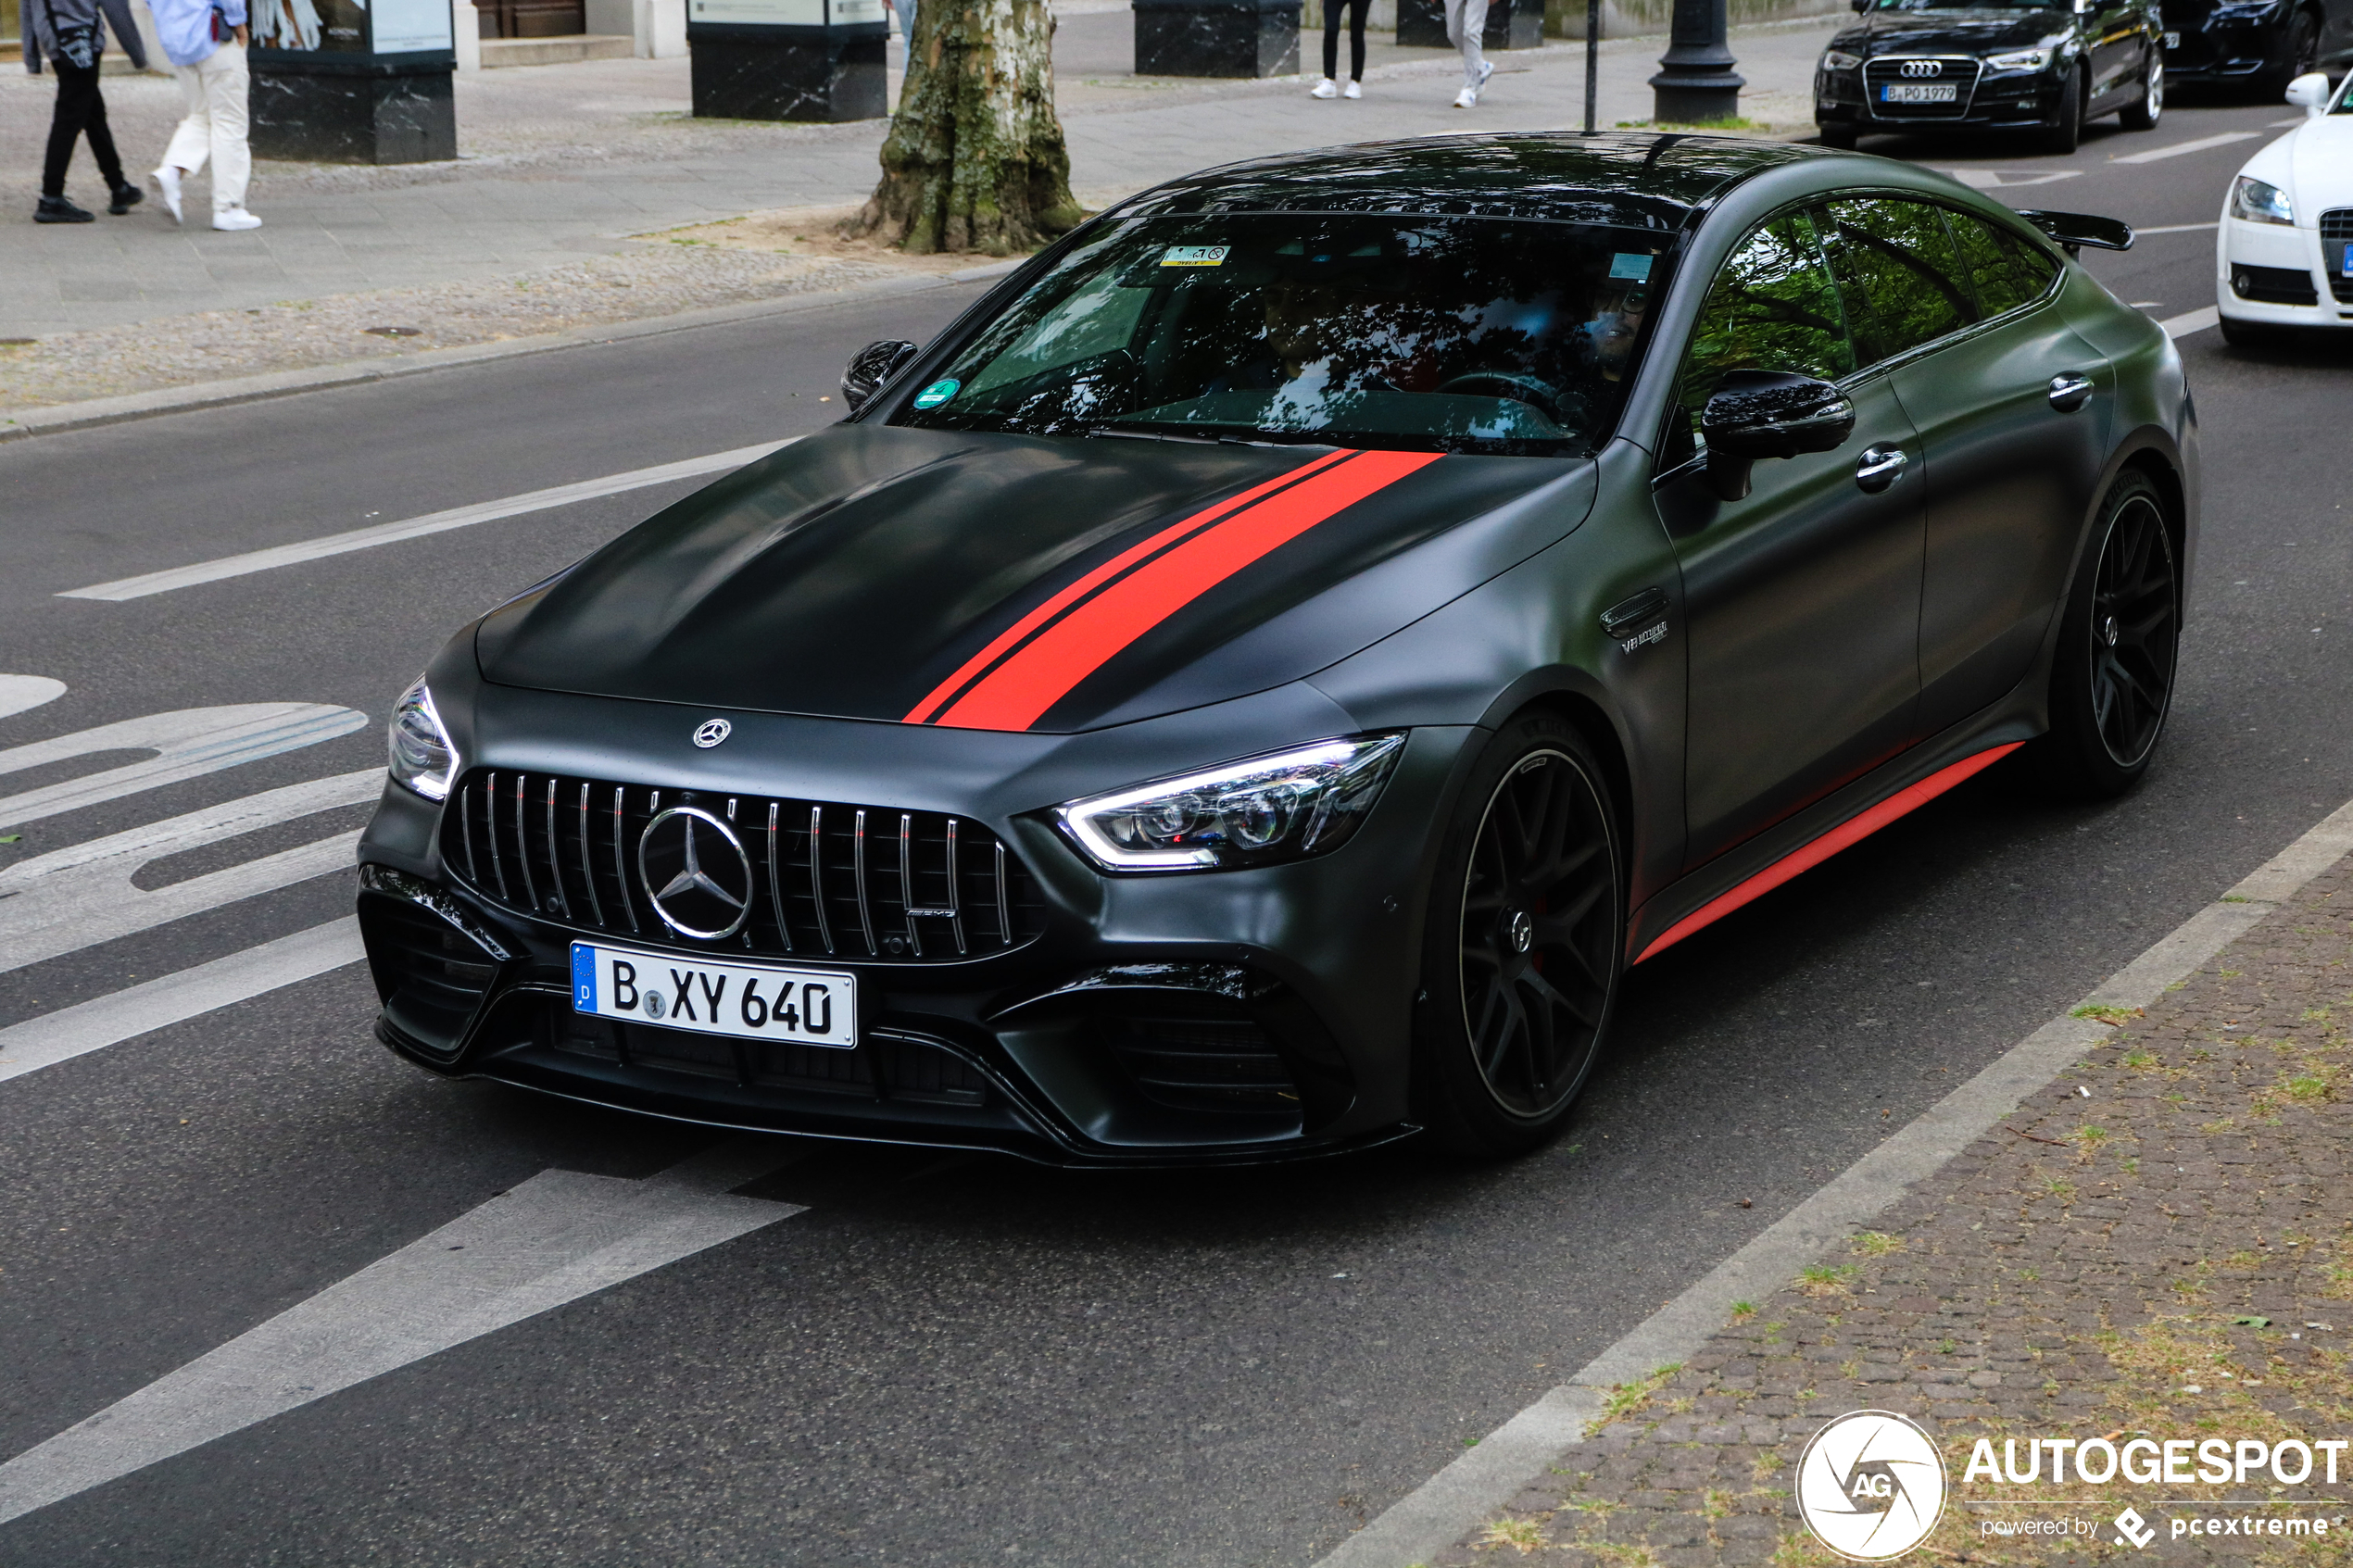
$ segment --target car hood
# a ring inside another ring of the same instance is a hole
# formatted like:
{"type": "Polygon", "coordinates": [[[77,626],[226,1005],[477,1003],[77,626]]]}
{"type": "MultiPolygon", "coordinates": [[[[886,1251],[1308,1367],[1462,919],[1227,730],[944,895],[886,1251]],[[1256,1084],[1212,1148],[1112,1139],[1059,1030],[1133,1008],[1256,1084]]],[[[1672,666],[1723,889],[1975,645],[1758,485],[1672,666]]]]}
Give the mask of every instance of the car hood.
{"type": "Polygon", "coordinates": [[[2292,170],[2290,190],[2298,226],[2316,227],[2322,211],[2353,205],[2353,114],[2337,113],[2309,119],[2285,140],[2292,170]]]}
{"type": "Polygon", "coordinates": [[[1868,56],[1930,53],[1976,55],[2008,48],[2022,48],[2039,45],[2046,36],[2065,31],[2066,15],[2055,10],[1986,10],[1871,13],[1861,22],[1841,31],[1833,46],[1868,56]]]}
{"type": "Polygon", "coordinates": [[[1306,676],[1380,639],[1557,540],[1585,519],[1596,489],[1592,462],[1114,438],[1034,438],[844,424],[789,446],[675,504],[479,623],[474,645],[484,678],[496,684],[702,707],[1001,730],[1077,731],[1244,696],[1306,676]]]}

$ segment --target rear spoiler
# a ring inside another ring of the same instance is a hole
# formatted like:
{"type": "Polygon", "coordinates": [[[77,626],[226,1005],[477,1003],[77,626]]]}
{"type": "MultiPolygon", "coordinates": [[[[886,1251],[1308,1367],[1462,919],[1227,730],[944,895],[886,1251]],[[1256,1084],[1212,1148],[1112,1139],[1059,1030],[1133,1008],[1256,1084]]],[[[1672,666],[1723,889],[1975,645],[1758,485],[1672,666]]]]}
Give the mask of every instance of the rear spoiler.
{"type": "Polygon", "coordinates": [[[2136,238],[2132,226],[2120,220],[2085,214],[2044,210],[2020,210],[2017,215],[2040,230],[2074,257],[2083,246],[2122,252],[2130,249],[2136,238]]]}

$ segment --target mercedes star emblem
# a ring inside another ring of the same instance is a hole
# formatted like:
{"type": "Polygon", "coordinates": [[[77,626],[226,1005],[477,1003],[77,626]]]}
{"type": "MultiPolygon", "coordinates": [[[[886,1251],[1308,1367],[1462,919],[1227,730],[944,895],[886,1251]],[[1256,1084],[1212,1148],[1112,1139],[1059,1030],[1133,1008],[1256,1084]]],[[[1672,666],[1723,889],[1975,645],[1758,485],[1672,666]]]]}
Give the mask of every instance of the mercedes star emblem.
{"type": "Polygon", "coordinates": [[[713,718],[703,722],[695,732],[692,738],[695,746],[704,749],[715,747],[728,738],[732,732],[731,721],[724,718],[713,718]]]}
{"type": "Polygon", "coordinates": [[[749,859],[730,826],[719,818],[694,807],[677,807],[662,811],[649,822],[640,837],[637,855],[641,879],[656,914],[675,932],[689,937],[708,940],[727,937],[741,930],[749,915],[754,876],[749,859]]]}

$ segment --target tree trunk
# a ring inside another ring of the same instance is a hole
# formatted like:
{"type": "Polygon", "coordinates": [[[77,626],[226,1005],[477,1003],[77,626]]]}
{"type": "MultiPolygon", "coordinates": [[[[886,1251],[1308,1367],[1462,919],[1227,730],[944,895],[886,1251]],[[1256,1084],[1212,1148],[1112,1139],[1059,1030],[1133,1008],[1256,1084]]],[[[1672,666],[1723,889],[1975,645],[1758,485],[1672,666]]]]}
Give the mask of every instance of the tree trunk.
{"type": "Polygon", "coordinates": [[[1067,151],[1053,105],[1051,46],[1054,22],[1045,0],[920,0],[899,108],[881,153],[883,179],[851,229],[917,253],[978,251],[1000,256],[1029,250],[1076,225],[1083,216],[1069,189],[1067,151]]]}

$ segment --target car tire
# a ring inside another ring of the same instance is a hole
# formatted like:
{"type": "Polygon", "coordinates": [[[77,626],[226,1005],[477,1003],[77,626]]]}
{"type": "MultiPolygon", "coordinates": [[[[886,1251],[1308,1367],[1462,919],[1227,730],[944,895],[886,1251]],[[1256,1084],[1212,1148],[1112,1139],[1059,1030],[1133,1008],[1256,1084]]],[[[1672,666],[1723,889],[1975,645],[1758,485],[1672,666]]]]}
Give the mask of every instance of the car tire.
{"type": "Polygon", "coordinates": [[[1624,968],[1625,882],[1617,809],[1593,750],[1564,716],[1534,709],[1504,726],[1481,753],[1449,820],[1429,898],[1416,1022],[1416,1116],[1442,1146],[1461,1157],[1490,1160],[1520,1155],[1543,1144],[1565,1123],[1605,1039],[1624,968]]]}
{"type": "Polygon", "coordinates": [[[1859,134],[1856,129],[1851,125],[1838,124],[1818,124],[1819,142],[1823,146],[1836,150],[1852,151],[1858,145],[1859,134]]]}
{"type": "Polygon", "coordinates": [[[2043,133],[2043,149],[2046,154],[2059,155],[2071,154],[2080,146],[2084,115],[2086,87],[2079,74],[2072,79],[2067,90],[2062,93],[2057,122],[2043,133]]]}
{"type": "Polygon", "coordinates": [[[2260,89],[2266,102],[2278,103],[2290,82],[2297,77],[2318,69],[2321,23],[2311,11],[2300,7],[2288,19],[2284,60],[2281,69],[2260,79],[2260,89]]]}
{"type": "Polygon", "coordinates": [[[2156,128],[2162,116],[2165,91],[2164,69],[2161,56],[2153,56],[2145,69],[2140,95],[2120,111],[2119,119],[2121,128],[2129,132],[2145,132],[2156,128]]]}
{"type": "Polygon", "coordinates": [[[2105,497],[2070,589],[2050,679],[2050,730],[2028,748],[2036,772],[2048,792],[2070,799],[2104,799],[2128,792],[2145,771],[2169,716],[2178,661],[2181,583],[2168,502],[2155,483],[2138,471],[2127,471],[2105,497]]]}

